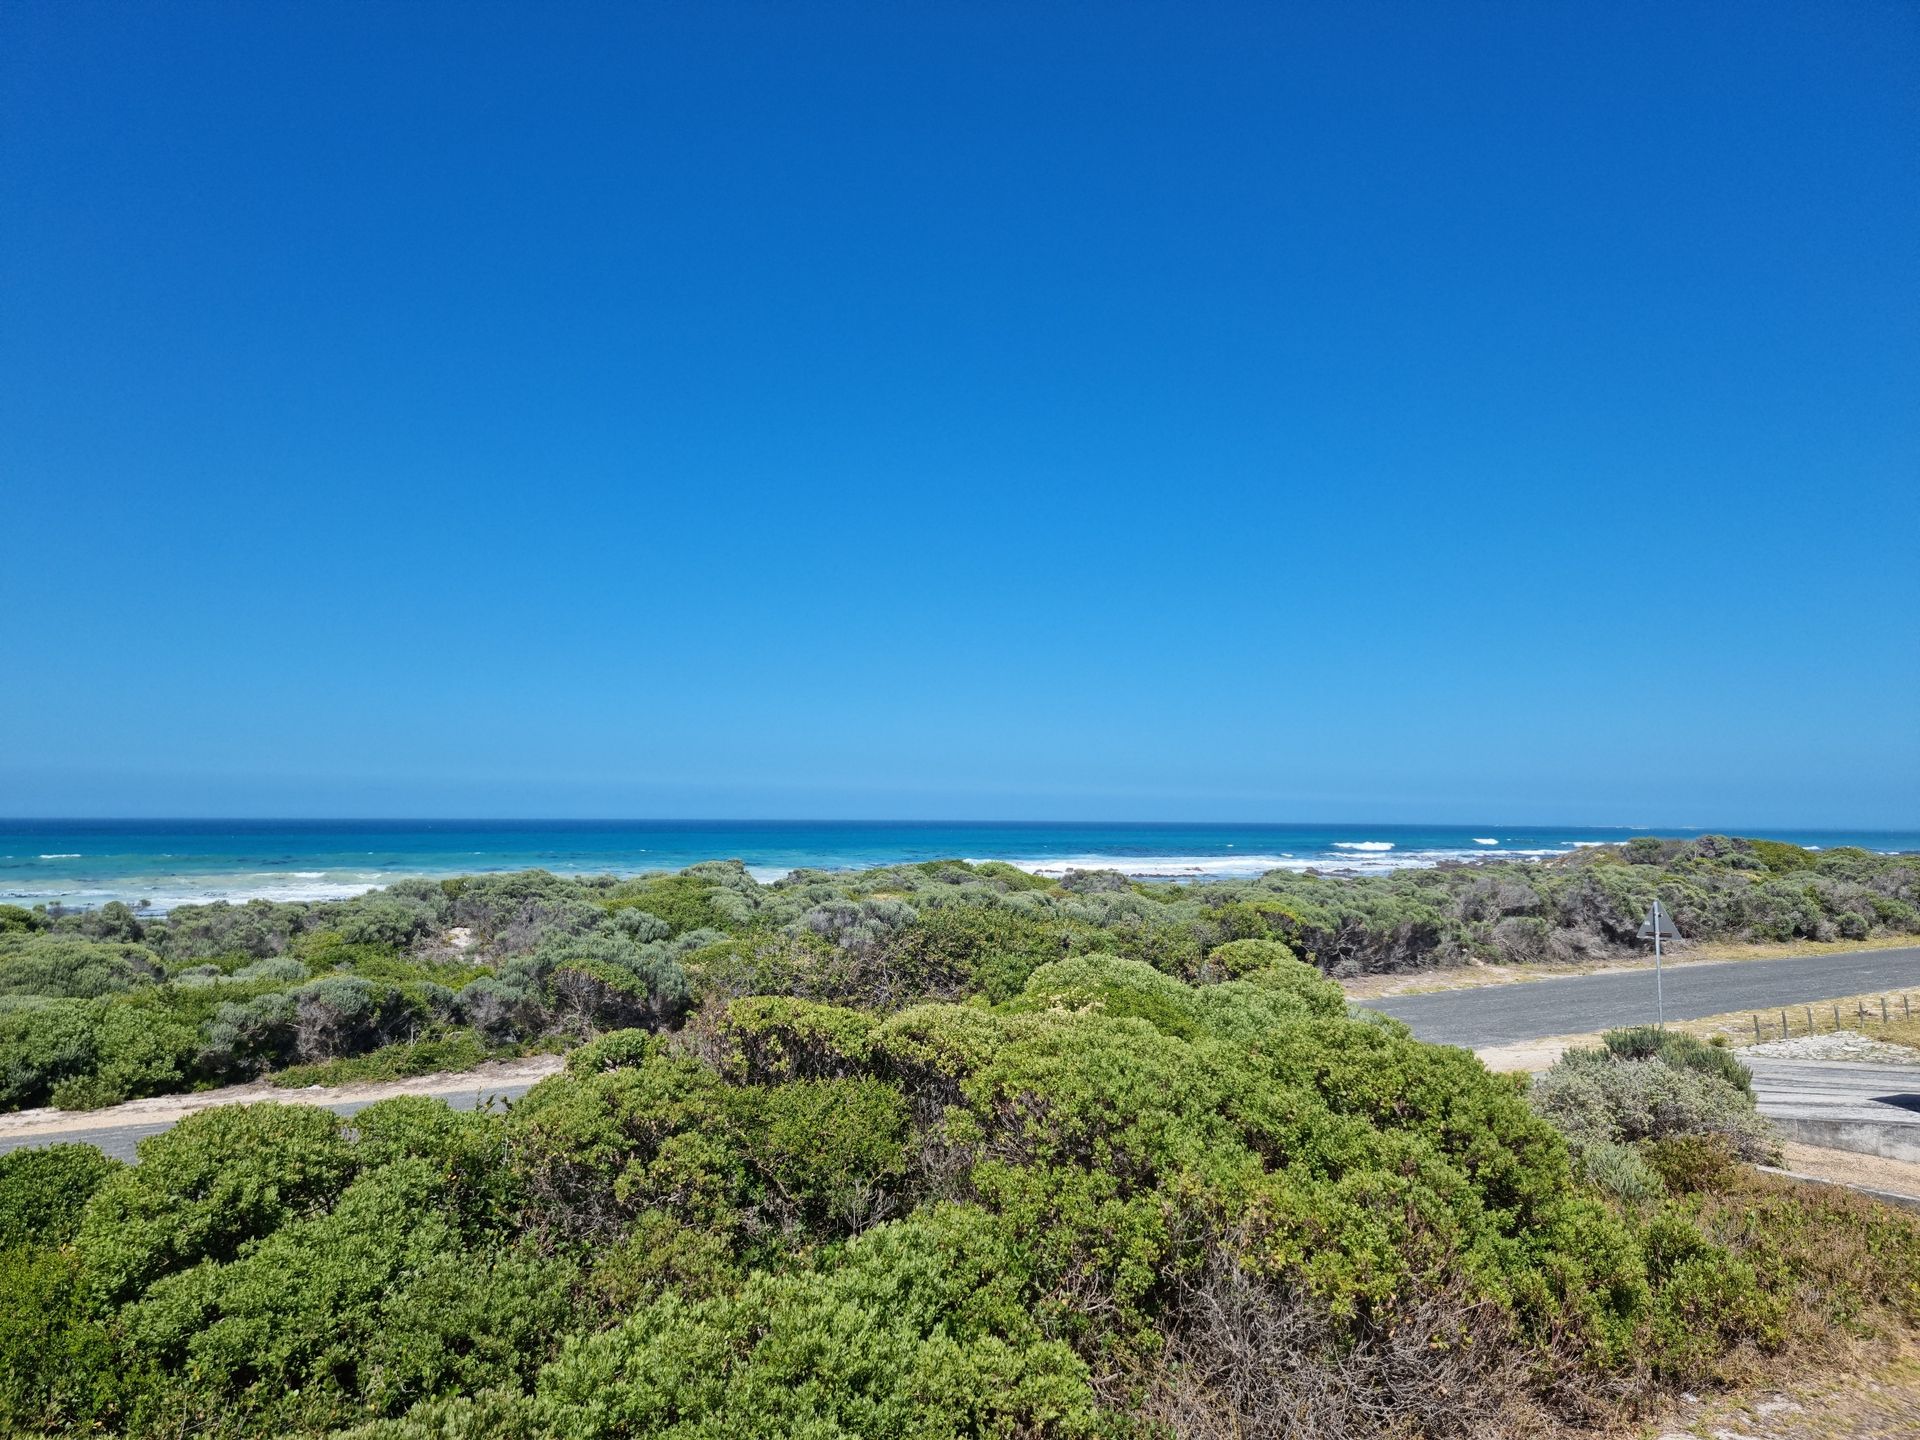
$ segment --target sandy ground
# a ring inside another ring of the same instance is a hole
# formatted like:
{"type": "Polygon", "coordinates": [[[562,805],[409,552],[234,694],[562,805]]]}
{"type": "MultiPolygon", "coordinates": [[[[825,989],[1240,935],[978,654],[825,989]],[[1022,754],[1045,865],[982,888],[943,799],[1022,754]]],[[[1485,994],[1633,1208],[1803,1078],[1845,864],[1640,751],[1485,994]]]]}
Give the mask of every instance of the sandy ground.
{"type": "Polygon", "coordinates": [[[0,1137],[27,1136],[41,1130],[62,1132],[172,1123],[190,1114],[217,1106],[267,1101],[322,1105],[363,1104],[400,1095],[448,1095],[527,1085],[564,1068],[564,1056],[540,1055],[508,1061],[489,1062],[469,1071],[329,1087],[283,1088],[262,1082],[188,1094],[152,1097],[92,1111],[71,1111],[43,1108],[0,1115],[0,1137]]]}
{"type": "Polygon", "coordinates": [[[1494,1073],[1528,1072],[1535,1073],[1546,1070],[1569,1048],[1601,1044],[1599,1034],[1585,1034],[1548,1037],[1505,1045],[1484,1047],[1473,1052],[1494,1073]]]}
{"type": "MultiPolygon", "coordinates": [[[[1848,1185],[1862,1186],[1920,1198],[1920,1164],[1900,1161],[1864,1154],[1788,1142],[1783,1145],[1786,1171],[1848,1185]]],[[[1916,1413],[1916,1435],[1920,1435],[1920,1413],[1916,1413]]]]}

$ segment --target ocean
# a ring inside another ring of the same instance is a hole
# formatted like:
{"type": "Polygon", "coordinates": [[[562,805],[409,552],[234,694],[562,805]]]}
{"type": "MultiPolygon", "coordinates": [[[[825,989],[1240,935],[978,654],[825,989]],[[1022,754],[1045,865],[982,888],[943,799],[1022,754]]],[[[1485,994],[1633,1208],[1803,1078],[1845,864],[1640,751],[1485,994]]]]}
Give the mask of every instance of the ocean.
{"type": "MultiPolygon", "coordinates": [[[[703,860],[737,858],[765,881],[799,868],[844,869],[944,858],[1005,860],[1043,875],[1106,866],[1143,878],[1191,881],[1250,876],[1275,868],[1372,872],[1465,859],[1549,857],[1586,845],[1620,843],[1640,833],[1705,834],[1613,828],[1285,824],[768,821],[184,820],[0,820],[0,902],[91,906],[117,899],[163,911],[183,904],[255,899],[312,900],[352,896],[399,878],[542,868],[558,873],[621,874],[678,869],[703,860]]],[[[1886,852],[1920,850],[1920,832],[1745,831],[1809,846],[1855,845],[1886,852]]]]}

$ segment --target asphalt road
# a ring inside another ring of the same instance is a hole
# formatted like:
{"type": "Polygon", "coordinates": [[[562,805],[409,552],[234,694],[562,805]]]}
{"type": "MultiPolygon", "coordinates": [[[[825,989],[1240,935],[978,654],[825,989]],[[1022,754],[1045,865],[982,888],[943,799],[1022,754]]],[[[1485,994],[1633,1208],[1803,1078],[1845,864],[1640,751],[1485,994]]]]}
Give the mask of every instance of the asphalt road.
{"type": "MultiPolygon", "coordinates": [[[[1652,968],[1639,972],[1568,977],[1362,1002],[1408,1023],[1418,1038],[1437,1043],[1479,1048],[1561,1035],[1594,1033],[1619,1026],[1654,1022],[1655,984],[1652,968]]],[[[1731,1012],[1774,1009],[1859,993],[1908,991],[1920,1001],[1920,947],[1667,967],[1664,973],[1665,1014],[1668,1020],[1694,1019],[1731,1012]]]]}
{"type": "MultiPolygon", "coordinates": [[[[140,1140],[170,1128],[173,1121],[153,1123],[98,1126],[77,1125],[60,1129],[38,1128],[30,1132],[0,1136],[0,1153],[21,1148],[75,1142],[95,1145],[109,1156],[128,1161],[136,1160],[136,1148],[140,1140]]],[[[534,1082],[489,1087],[484,1091],[458,1091],[437,1095],[456,1110],[473,1110],[485,1101],[511,1101],[525,1094],[534,1082]]],[[[349,1116],[375,1102],[370,1100],[333,1103],[326,1107],[343,1116],[349,1116]]],[[[299,1091],[289,1091],[285,1097],[286,1103],[302,1103],[299,1091]]]]}

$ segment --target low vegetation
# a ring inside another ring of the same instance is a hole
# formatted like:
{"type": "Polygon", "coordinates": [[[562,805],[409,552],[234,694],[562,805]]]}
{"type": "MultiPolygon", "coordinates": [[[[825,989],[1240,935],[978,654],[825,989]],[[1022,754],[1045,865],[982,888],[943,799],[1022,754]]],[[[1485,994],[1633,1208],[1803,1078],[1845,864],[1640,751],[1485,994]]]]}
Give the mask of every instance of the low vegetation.
{"type": "MultiPolygon", "coordinates": [[[[1224,943],[1196,984],[1111,952],[1048,958],[1005,995],[865,1009],[784,995],[708,996],[679,1026],[603,1033],[506,1113],[459,1113],[419,1096],[383,1101],[352,1117],[275,1104],[209,1109],[144,1142],[135,1167],[75,1146],[0,1155],[0,1428],[12,1433],[243,1436],[340,1435],[369,1440],[496,1436],[1488,1436],[1609,1413],[1842,1335],[1907,1334],[1920,1324],[1920,1225],[1847,1197],[1793,1193],[1743,1167],[1716,1116],[1631,1130],[1634,1089],[1600,1084],[1562,1135],[1563,1106],[1378,1016],[1349,1013],[1338,989],[1271,939],[1224,943]],[[1640,1158],[1647,1183],[1627,1190],[1591,1183],[1575,1160],[1597,1135],[1640,1158]]],[[[1737,1074],[1693,1051],[1627,1036],[1580,1064],[1632,1075],[1658,1065],[1740,1095],[1737,1074]]]]}
{"type": "Polygon", "coordinates": [[[1334,977],[1462,963],[1574,960],[1633,949],[1640,916],[1657,895],[1695,939],[1828,939],[1920,931],[1920,858],[1709,837],[1686,842],[1641,839],[1548,862],[1468,864],[1366,877],[1274,872],[1251,882],[1143,886],[1111,872],[1079,872],[1055,883],[998,863],[937,862],[843,874],[801,872],[777,884],[758,885],[738,862],[705,863],[671,876],[561,878],[540,872],[404,882],[347,902],[189,907],[148,919],[117,903],[74,914],[0,906],[0,1110],[50,1104],[73,1108],[245,1080],[295,1068],[301,1084],[323,1079],[388,1078],[581,1039],[614,1028],[671,1031],[702,1006],[746,995],[782,995],[888,1013],[925,1000],[1009,1000],[1040,964],[1098,952],[1133,959],[1180,980],[1209,982],[1256,963],[1245,943],[1279,945],[1334,977]]]}

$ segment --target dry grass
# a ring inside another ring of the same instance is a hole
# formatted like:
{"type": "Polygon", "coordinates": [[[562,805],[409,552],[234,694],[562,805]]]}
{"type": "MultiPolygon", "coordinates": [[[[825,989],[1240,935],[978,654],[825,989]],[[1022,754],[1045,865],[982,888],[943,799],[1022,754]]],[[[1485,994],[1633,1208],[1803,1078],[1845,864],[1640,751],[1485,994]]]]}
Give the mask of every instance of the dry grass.
{"type": "Polygon", "coordinates": [[[1758,1017],[1760,1041],[1840,1031],[1859,1033],[1871,1039],[1911,1047],[1920,1053],[1920,994],[1877,992],[1826,999],[1767,1011],[1738,1011],[1696,1020],[1673,1022],[1668,1026],[1708,1040],[1721,1035],[1734,1045],[1755,1043],[1754,1021],[1758,1017]],[[1882,1000],[1886,1002],[1889,1021],[1880,1020],[1882,1000]]]}
{"type": "Polygon", "coordinates": [[[1882,935],[1864,939],[1824,942],[1805,940],[1786,942],[1714,941],[1686,943],[1685,953],[1689,959],[1704,961],[1767,959],[1920,947],[1920,935],[1882,935]]]}

